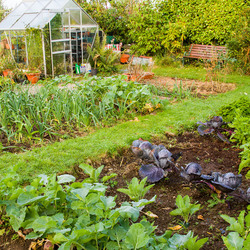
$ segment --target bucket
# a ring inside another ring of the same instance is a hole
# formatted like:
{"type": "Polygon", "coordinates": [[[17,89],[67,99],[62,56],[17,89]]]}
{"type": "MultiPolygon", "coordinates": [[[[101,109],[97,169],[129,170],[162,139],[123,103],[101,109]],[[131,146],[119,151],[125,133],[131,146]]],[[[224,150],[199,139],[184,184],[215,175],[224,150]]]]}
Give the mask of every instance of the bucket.
{"type": "Polygon", "coordinates": [[[80,66],[77,64],[75,64],[75,70],[76,74],[80,74],[81,73],[80,70],[80,66]]]}
{"type": "Polygon", "coordinates": [[[91,73],[91,67],[90,63],[86,63],[86,73],[91,73]]]}

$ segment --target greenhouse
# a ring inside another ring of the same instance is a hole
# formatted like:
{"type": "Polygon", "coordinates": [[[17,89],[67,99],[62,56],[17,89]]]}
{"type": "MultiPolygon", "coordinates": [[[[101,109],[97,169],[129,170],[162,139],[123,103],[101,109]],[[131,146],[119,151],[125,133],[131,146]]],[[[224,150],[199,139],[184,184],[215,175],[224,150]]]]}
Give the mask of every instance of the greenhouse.
{"type": "Polygon", "coordinates": [[[82,64],[88,62],[87,46],[92,47],[99,28],[98,24],[73,0],[23,0],[0,24],[0,30],[1,48],[17,63],[22,63],[32,70],[36,69],[41,71],[45,76],[49,75],[53,76],[68,73],[73,74],[75,64],[82,64]]]}

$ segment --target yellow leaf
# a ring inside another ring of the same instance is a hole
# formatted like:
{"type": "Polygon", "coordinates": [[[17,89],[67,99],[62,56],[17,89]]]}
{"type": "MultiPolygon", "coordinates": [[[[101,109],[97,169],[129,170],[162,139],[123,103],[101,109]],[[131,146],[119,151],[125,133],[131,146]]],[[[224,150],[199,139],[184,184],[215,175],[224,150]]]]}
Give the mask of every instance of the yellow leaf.
{"type": "Polygon", "coordinates": [[[173,231],[177,231],[181,229],[183,227],[179,225],[177,225],[173,227],[169,227],[167,228],[173,231]]]}
{"type": "Polygon", "coordinates": [[[36,247],[37,243],[35,242],[31,242],[30,247],[29,245],[29,250],[36,250],[36,247]]]}
{"type": "Polygon", "coordinates": [[[3,230],[0,230],[0,236],[1,236],[5,233],[5,229],[1,229],[3,230]]]}
{"type": "Polygon", "coordinates": [[[151,218],[157,218],[159,217],[155,214],[149,211],[145,213],[144,214],[151,218]]]}
{"type": "Polygon", "coordinates": [[[23,235],[22,231],[18,230],[20,231],[17,232],[19,236],[25,240],[25,235],[23,235]]]}

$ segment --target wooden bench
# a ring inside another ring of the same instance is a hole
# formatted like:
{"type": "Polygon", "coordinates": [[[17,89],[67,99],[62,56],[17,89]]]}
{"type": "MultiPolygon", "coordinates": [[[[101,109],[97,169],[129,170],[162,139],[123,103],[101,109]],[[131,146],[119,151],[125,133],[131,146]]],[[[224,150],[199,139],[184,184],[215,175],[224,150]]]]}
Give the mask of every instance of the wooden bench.
{"type": "Polygon", "coordinates": [[[191,44],[188,52],[185,52],[183,58],[183,66],[185,58],[190,58],[206,60],[221,60],[223,61],[226,57],[227,52],[227,48],[224,46],[203,45],[198,44],[191,44]]]}

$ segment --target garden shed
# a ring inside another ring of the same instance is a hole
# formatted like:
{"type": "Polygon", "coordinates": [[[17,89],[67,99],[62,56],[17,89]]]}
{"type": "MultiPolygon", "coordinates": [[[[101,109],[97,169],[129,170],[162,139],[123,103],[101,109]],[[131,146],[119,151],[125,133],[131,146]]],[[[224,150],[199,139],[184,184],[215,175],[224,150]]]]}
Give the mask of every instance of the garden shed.
{"type": "Polygon", "coordinates": [[[41,70],[45,76],[52,75],[52,76],[67,73],[73,73],[75,63],[79,64],[88,62],[87,46],[93,46],[95,38],[98,33],[99,27],[97,23],[73,0],[23,0],[0,24],[1,47],[8,52],[17,63],[24,63],[30,68],[37,68],[41,70]]]}

